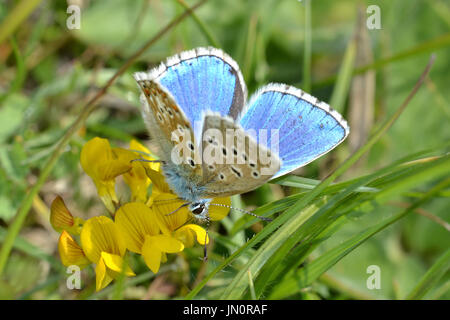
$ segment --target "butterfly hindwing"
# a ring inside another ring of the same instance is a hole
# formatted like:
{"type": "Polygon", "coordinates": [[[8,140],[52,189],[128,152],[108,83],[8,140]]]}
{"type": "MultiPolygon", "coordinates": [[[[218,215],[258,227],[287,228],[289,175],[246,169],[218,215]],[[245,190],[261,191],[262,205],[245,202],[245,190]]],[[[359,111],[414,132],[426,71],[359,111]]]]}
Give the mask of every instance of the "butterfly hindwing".
{"type": "Polygon", "coordinates": [[[203,112],[208,110],[213,112],[217,112],[223,116],[227,115],[235,119],[238,117],[246,101],[247,95],[245,84],[242,75],[236,62],[221,50],[213,48],[196,48],[196,49],[182,52],[167,59],[166,62],[151,70],[147,74],[148,78],[157,81],[171,93],[177,103],[183,110],[187,118],[194,127],[195,121],[202,121],[201,116],[203,112]]]}
{"type": "Polygon", "coordinates": [[[347,124],[340,114],[330,108],[327,104],[296,88],[287,85],[277,84],[270,84],[261,88],[251,99],[246,112],[240,119],[240,123],[244,129],[267,130],[274,128],[279,129],[278,140],[279,155],[282,161],[281,168],[273,178],[283,175],[309,163],[334,148],[345,139],[349,132],[347,124]]]}
{"type": "Polygon", "coordinates": [[[223,117],[218,114],[207,114],[204,116],[202,136],[202,150],[203,182],[201,183],[204,190],[203,197],[209,197],[228,196],[249,191],[256,188],[264,183],[272,177],[278,170],[280,166],[280,161],[276,154],[272,154],[263,145],[258,145],[256,140],[242,129],[234,120],[229,117],[223,117]]]}

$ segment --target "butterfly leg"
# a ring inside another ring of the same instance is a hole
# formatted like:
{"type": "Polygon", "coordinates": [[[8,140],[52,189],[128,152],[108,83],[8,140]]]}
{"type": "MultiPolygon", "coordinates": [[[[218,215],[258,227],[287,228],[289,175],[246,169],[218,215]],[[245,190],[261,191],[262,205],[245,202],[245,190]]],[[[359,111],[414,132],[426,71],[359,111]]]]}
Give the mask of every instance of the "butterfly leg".
{"type": "Polygon", "coordinates": [[[138,159],[134,159],[129,162],[133,162],[136,161],[145,162],[156,163],[160,163],[165,164],[165,161],[161,160],[149,160],[141,158],[136,158],[138,159]]]}
{"type": "Polygon", "coordinates": [[[207,241],[209,237],[208,235],[208,231],[210,223],[210,220],[209,215],[206,219],[206,224],[207,222],[206,229],[204,244],[204,254],[203,261],[206,262],[207,262],[208,258],[207,251],[207,241]]]}

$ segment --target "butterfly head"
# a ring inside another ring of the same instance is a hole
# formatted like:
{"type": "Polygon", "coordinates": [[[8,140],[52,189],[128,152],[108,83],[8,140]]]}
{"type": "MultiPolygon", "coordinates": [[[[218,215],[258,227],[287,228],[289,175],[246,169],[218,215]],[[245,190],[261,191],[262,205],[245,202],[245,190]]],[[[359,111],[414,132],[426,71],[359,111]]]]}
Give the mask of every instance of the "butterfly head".
{"type": "Polygon", "coordinates": [[[200,220],[208,220],[209,218],[209,208],[211,200],[209,199],[203,199],[198,201],[190,203],[189,205],[189,209],[196,218],[200,220]]]}

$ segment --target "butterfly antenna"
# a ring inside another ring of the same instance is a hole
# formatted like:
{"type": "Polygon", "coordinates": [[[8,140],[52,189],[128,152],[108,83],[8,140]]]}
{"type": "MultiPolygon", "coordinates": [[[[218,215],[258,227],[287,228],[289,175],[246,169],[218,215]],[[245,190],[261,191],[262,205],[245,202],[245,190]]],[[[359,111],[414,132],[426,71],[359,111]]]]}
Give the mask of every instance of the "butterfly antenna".
{"type": "Polygon", "coordinates": [[[189,205],[191,203],[186,203],[182,205],[175,210],[165,215],[167,216],[171,215],[176,212],[180,210],[180,209],[189,205]]]}
{"type": "Polygon", "coordinates": [[[247,214],[260,219],[266,221],[270,222],[274,220],[273,219],[257,215],[252,212],[244,210],[245,209],[235,208],[233,207],[228,205],[215,203],[210,203],[210,205],[225,207],[229,208],[233,210],[239,211],[243,213],[247,214]]]}

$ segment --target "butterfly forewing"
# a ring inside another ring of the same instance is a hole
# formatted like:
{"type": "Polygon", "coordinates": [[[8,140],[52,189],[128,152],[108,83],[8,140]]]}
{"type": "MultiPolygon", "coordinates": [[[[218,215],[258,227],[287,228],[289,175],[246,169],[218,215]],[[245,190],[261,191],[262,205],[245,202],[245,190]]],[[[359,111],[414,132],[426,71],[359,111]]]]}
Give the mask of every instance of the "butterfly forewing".
{"type": "Polygon", "coordinates": [[[191,174],[201,174],[201,167],[198,160],[199,154],[196,145],[193,131],[191,125],[182,111],[179,107],[170,93],[161,86],[158,82],[146,79],[146,75],[137,73],[135,76],[143,95],[141,99],[144,105],[143,116],[148,129],[153,139],[161,150],[156,150],[156,154],[166,163],[170,162],[183,167],[188,176],[191,174]]]}

